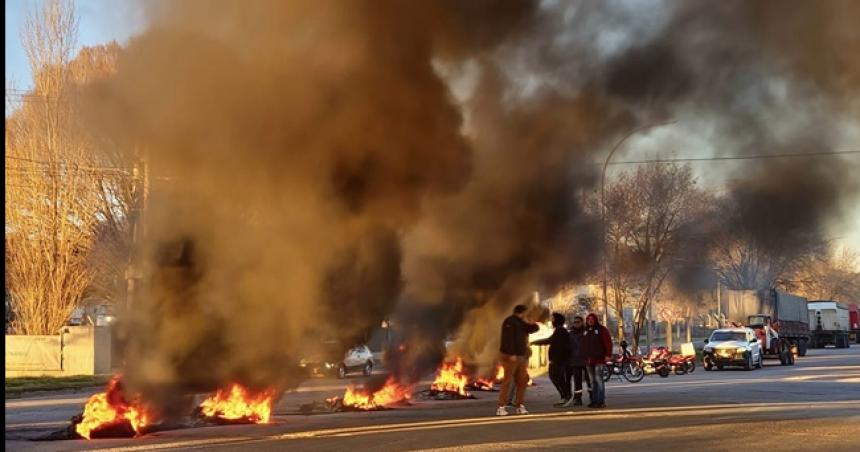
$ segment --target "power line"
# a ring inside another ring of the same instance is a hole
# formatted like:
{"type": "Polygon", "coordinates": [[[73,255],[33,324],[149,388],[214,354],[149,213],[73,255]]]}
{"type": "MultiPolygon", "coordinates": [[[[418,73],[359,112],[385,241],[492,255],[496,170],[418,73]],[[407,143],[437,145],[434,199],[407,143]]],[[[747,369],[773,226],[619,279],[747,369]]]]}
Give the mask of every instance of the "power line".
{"type": "MultiPolygon", "coordinates": [[[[824,151],[804,153],[765,154],[742,155],[707,157],[696,157],[680,158],[627,161],[613,161],[608,163],[608,165],[638,164],[661,163],[684,162],[712,161],[735,160],[765,159],[778,158],[817,157],[818,156],[832,156],[841,155],[860,154],[860,150],[850,150],[848,151],[824,151]]],[[[596,161],[595,164],[603,164],[596,161]]]]}
{"type": "MultiPolygon", "coordinates": [[[[97,167],[83,166],[75,163],[57,162],[52,162],[40,160],[36,160],[22,157],[11,156],[7,155],[5,158],[30,163],[42,165],[50,165],[52,166],[58,164],[66,166],[65,170],[96,171],[103,171],[107,172],[111,171],[124,174],[129,174],[127,169],[118,167],[97,167]]],[[[31,168],[18,167],[24,169],[29,169],[31,168]]]]}

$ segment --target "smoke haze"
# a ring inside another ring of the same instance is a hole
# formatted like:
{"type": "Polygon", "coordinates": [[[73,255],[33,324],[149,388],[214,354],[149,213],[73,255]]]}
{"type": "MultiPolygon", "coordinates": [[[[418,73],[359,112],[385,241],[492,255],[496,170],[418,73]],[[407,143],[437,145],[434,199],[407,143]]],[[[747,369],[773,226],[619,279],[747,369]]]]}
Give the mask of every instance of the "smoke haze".
{"type": "MultiPolygon", "coordinates": [[[[407,348],[392,359],[392,370],[405,380],[415,380],[444,358],[443,339],[459,330],[460,350],[472,359],[496,353],[499,320],[535,290],[550,290],[592,272],[600,262],[600,222],[586,214],[579,200],[599,182],[599,159],[629,129],[657,120],[693,117],[712,126],[720,154],[833,149],[837,119],[857,121],[857,31],[847,18],[859,16],[857,2],[550,2],[264,1],[190,0],[146,3],[151,26],[124,49],[115,78],[87,89],[86,126],[115,144],[148,152],[153,180],[147,220],[145,290],[130,318],[128,385],[169,406],[172,388],[206,391],[236,380],[252,386],[294,386],[301,378],[292,370],[299,356],[328,337],[346,347],[391,315],[406,330],[407,348]],[[444,66],[469,77],[445,75],[444,66]]],[[[790,214],[803,219],[791,228],[818,229],[857,194],[846,163],[828,159],[815,168],[816,183],[793,184],[808,163],[803,159],[779,165],[779,172],[752,164],[737,178],[756,182],[733,193],[744,207],[758,205],[763,187],[779,186],[779,199],[803,201],[771,204],[771,219],[790,214]]],[[[785,224],[776,221],[751,228],[759,235],[777,234],[785,224]]]]}

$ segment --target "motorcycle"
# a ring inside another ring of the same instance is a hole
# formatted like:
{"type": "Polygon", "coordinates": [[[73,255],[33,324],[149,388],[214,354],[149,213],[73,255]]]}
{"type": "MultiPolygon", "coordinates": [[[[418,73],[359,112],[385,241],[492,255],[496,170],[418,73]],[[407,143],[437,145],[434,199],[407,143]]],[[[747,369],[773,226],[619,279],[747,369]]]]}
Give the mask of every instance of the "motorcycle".
{"type": "Polygon", "coordinates": [[[621,341],[622,354],[613,354],[611,359],[607,361],[601,372],[601,379],[605,382],[609,381],[613,375],[619,376],[619,380],[622,376],[628,381],[632,383],[639,382],[644,378],[645,374],[642,367],[642,361],[641,357],[632,355],[627,349],[627,345],[626,341],[621,341]]]}
{"type": "Polygon", "coordinates": [[[696,367],[695,356],[688,356],[673,354],[667,347],[661,346],[652,350],[648,356],[643,362],[645,373],[656,373],[664,378],[668,377],[671,372],[677,375],[681,375],[694,372],[696,367]]]}
{"type": "Polygon", "coordinates": [[[694,372],[696,367],[696,363],[695,356],[671,355],[669,359],[668,364],[676,375],[681,375],[694,372]]]}
{"type": "Polygon", "coordinates": [[[643,362],[643,370],[647,373],[656,373],[664,378],[668,377],[672,370],[669,360],[672,355],[667,347],[660,346],[652,349],[647,358],[643,362]]]}

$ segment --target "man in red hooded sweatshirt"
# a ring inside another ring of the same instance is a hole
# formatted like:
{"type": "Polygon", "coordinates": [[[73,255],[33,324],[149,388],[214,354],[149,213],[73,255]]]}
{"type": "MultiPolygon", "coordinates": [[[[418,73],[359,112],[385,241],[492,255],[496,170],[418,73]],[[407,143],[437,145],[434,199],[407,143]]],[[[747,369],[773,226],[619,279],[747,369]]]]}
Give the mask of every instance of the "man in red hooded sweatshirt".
{"type": "Polygon", "coordinates": [[[601,377],[602,371],[605,364],[611,357],[612,349],[612,343],[611,336],[607,328],[599,324],[597,314],[591,313],[586,318],[586,325],[582,340],[582,346],[586,361],[586,367],[592,386],[592,398],[589,408],[605,408],[605,383],[601,377]]]}

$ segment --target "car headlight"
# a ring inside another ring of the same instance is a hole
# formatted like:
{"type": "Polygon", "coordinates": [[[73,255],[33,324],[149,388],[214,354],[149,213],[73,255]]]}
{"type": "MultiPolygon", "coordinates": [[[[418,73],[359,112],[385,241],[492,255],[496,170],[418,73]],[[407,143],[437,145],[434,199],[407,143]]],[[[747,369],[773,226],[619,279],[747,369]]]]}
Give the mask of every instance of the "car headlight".
{"type": "Polygon", "coordinates": [[[329,363],[325,363],[325,367],[328,368],[332,368],[333,366],[333,364],[329,363]]]}
{"type": "Polygon", "coordinates": [[[744,353],[749,351],[749,349],[742,347],[738,347],[736,350],[737,353],[744,353]]]}

